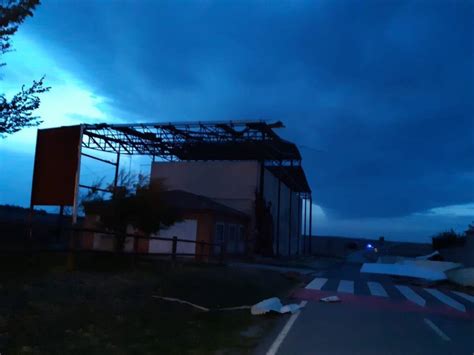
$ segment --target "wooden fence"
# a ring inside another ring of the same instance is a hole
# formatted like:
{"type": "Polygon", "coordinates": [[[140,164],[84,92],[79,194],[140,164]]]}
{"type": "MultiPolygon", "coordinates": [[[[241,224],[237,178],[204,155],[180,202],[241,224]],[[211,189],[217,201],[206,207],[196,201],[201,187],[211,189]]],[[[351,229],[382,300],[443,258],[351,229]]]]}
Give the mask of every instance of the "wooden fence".
{"type": "Polygon", "coordinates": [[[194,257],[198,260],[204,261],[213,258],[218,259],[220,263],[225,261],[225,244],[211,243],[204,241],[183,239],[176,236],[170,238],[149,236],[127,233],[119,235],[118,233],[109,231],[89,228],[84,228],[80,226],[63,226],[59,227],[53,224],[48,225],[40,224],[31,224],[21,221],[13,221],[11,222],[0,222],[0,252],[7,253],[26,252],[30,253],[39,252],[56,252],[79,253],[85,252],[100,253],[123,253],[128,255],[169,256],[171,260],[175,260],[179,257],[194,257]],[[99,250],[91,248],[85,249],[82,243],[85,233],[107,235],[113,238],[132,238],[134,246],[131,251],[115,250],[99,250]],[[171,243],[171,252],[139,252],[137,246],[139,240],[157,240],[171,243]],[[194,253],[186,253],[178,252],[180,243],[195,244],[194,253]],[[215,253],[216,248],[220,253],[215,253]]]}

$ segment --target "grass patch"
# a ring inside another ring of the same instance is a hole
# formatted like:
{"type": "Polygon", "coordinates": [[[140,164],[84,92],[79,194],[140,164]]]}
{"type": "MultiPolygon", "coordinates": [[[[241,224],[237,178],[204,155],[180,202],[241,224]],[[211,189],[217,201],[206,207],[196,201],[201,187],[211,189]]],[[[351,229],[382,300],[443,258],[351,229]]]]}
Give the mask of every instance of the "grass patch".
{"type": "Polygon", "coordinates": [[[230,353],[250,353],[261,337],[274,323],[275,317],[254,317],[247,311],[222,311],[201,312],[185,305],[167,302],[151,297],[155,295],[181,298],[213,309],[223,307],[253,304],[264,298],[275,296],[286,296],[289,290],[295,286],[295,282],[271,271],[239,269],[211,265],[179,264],[174,267],[168,262],[145,262],[133,267],[130,259],[106,255],[80,256],[77,261],[78,270],[72,273],[66,272],[64,267],[66,258],[62,255],[45,254],[37,257],[34,268],[29,267],[26,259],[21,256],[14,258],[2,258],[1,268],[0,311],[0,351],[9,354],[209,354],[219,351],[230,353]],[[258,330],[244,334],[250,328],[258,330]]]}

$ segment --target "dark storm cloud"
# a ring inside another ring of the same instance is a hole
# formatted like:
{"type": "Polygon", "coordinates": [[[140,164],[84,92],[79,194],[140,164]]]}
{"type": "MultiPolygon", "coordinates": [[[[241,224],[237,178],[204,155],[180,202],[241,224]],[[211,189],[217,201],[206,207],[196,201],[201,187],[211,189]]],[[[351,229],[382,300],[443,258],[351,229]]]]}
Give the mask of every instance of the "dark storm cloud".
{"type": "Polygon", "coordinates": [[[83,78],[103,95],[113,99],[117,108],[143,120],[267,118],[282,119],[288,128],[285,135],[303,146],[304,161],[317,203],[345,217],[383,217],[404,215],[434,207],[474,202],[473,51],[473,3],[468,1],[397,1],[257,2],[92,2],[45,1],[33,20],[25,26],[29,34],[51,48],[58,61],[83,78]]]}

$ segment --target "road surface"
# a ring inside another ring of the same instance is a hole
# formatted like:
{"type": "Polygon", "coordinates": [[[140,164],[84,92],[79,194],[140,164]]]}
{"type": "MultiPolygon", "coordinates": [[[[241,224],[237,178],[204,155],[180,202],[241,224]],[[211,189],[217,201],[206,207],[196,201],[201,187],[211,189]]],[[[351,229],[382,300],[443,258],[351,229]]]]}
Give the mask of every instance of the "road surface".
{"type": "Polygon", "coordinates": [[[474,355],[474,296],[464,292],[454,292],[445,289],[432,287],[417,287],[412,285],[394,282],[388,277],[363,274],[359,274],[357,265],[343,265],[317,276],[303,289],[298,290],[294,293],[295,301],[307,303],[300,313],[285,317],[279,329],[258,349],[257,354],[280,355],[306,354],[317,355],[362,354],[366,355],[375,354],[439,354],[474,355]],[[343,301],[339,303],[323,303],[319,301],[322,296],[338,295],[343,301]]]}

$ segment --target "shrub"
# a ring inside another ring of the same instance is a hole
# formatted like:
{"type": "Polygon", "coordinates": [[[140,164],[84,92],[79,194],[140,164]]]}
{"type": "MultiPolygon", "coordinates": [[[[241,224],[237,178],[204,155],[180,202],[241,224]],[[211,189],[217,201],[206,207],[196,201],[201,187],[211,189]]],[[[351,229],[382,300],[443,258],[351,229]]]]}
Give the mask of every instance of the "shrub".
{"type": "Polygon", "coordinates": [[[464,244],[465,240],[465,236],[458,234],[452,229],[451,230],[442,232],[438,234],[432,238],[432,245],[434,249],[446,248],[460,245],[464,244]]]}

